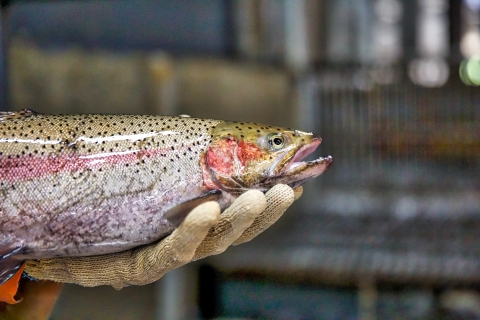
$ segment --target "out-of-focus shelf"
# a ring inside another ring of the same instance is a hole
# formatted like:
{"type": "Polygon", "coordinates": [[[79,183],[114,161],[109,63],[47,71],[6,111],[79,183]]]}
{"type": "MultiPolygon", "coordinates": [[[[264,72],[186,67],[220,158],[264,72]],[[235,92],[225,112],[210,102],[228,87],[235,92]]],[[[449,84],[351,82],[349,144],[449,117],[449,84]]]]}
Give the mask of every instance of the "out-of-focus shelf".
{"type": "MultiPolygon", "coordinates": [[[[364,279],[371,279],[378,282],[397,283],[416,283],[420,285],[433,285],[456,284],[469,285],[480,284],[480,250],[477,243],[480,238],[480,200],[476,201],[478,193],[469,192],[452,195],[459,203],[457,207],[453,207],[451,214],[439,211],[437,215],[430,210],[434,207],[442,205],[437,198],[419,197],[415,198],[406,196],[394,206],[397,212],[379,211],[371,205],[371,211],[359,209],[355,212],[346,208],[342,214],[334,210],[344,207],[340,202],[337,209],[332,202],[328,203],[327,198],[333,198],[334,192],[346,194],[345,191],[328,190],[316,195],[317,203],[324,202],[325,206],[312,206],[290,210],[286,214],[279,222],[257,238],[246,244],[231,248],[224,254],[210,258],[210,262],[219,269],[228,273],[245,272],[301,278],[336,284],[357,284],[364,279]],[[430,206],[425,210],[420,209],[426,205],[430,206]],[[407,210],[417,206],[417,210],[407,210]]],[[[350,204],[359,202],[358,196],[353,193],[349,196],[350,204]]],[[[311,195],[307,194],[305,199],[308,204],[311,195]]]]}

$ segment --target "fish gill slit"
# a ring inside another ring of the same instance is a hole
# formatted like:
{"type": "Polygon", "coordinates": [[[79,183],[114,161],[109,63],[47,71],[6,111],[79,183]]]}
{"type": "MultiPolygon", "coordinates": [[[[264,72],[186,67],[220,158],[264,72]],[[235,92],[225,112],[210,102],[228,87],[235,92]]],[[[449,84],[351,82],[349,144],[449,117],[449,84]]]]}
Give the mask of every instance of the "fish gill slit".
{"type": "Polygon", "coordinates": [[[234,158],[235,168],[235,172],[237,176],[240,175],[241,170],[239,169],[243,169],[243,165],[240,162],[238,158],[237,152],[238,148],[238,143],[237,143],[234,148],[234,158]]]}

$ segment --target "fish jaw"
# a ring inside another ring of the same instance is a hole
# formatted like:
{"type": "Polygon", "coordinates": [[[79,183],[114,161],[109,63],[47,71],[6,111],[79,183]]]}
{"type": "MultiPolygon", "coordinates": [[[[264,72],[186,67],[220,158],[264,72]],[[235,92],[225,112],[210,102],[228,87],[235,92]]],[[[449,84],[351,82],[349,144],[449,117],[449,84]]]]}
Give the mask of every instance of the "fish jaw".
{"type": "Polygon", "coordinates": [[[306,182],[312,179],[317,177],[329,169],[333,161],[333,157],[329,156],[327,157],[321,157],[315,160],[311,161],[291,162],[287,168],[281,176],[274,178],[275,184],[279,183],[283,183],[288,185],[293,188],[298,187],[302,185],[306,182]]]}
{"type": "Polygon", "coordinates": [[[262,184],[269,186],[272,186],[279,183],[286,184],[293,188],[299,187],[308,181],[317,177],[329,169],[333,161],[332,156],[323,157],[310,161],[301,161],[316,150],[321,143],[322,139],[316,136],[312,136],[311,142],[299,147],[298,149],[292,151],[282,159],[283,164],[278,164],[275,175],[266,179],[262,184]]]}

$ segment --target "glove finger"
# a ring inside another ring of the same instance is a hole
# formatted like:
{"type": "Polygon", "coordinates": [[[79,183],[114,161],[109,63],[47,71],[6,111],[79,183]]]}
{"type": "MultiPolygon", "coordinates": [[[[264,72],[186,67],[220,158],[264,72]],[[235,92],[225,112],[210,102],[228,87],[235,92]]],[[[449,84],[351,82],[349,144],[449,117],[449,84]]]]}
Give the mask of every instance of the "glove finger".
{"type": "Polygon", "coordinates": [[[293,188],[294,194],[294,201],[298,200],[302,195],[303,193],[303,187],[301,186],[299,187],[298,187],[294,189],[293,188]]]}
{"type": "Polygon", "coordinates": [[[173,233],[162,241],[154,248],[150,248],[157,263],[160,261],[165,262],[164,269],[168,271],[191,261],[194,254],[197,248],[207,235],[210,229],[218,222],[220,215],[220,208],[218,202],[210,201],[196,207],[173,233]]]}
{"type": "Polygon", "coordinates": [[[217,202],[211,201],[202,204],[193,209],[179,227],[170,235],[156,244],[134,249],[132,256],[129,260],[130,266],[128,269],[128,274],[122,274],[121,278],[125,279],[122,286],[129,285],[142,285],[151,283],[159,279],[166,273],[174,269],[184,265],[191,261],[198,246],[203,241],[209,230],[218,220],[220,215],[220,208],[217,202]]]}
{"type": "Polygon", "coordinates": [[[294,192],[289,186],[280,184],[273,187],[265,194],[267,203],[266,210],[259,215],[252,224],[237,240],[233,242],[233,245],[237,245],[249,241],[269,227],[278,220],[293,202],[295,197],[294,192]]]}
{"type": "Polygon", "coordinates": [[[231,206],[222,213],[220,219],[216,225],[210,229],[206,238],[200,245],[195,253],[194,260],[200,259],[204,257],[221,253],[227,249],[252,223],[259,214],[265,210],[266,204],[266,199],[264,194],[257,190],[250,190],[241,195],[231,206]]]}

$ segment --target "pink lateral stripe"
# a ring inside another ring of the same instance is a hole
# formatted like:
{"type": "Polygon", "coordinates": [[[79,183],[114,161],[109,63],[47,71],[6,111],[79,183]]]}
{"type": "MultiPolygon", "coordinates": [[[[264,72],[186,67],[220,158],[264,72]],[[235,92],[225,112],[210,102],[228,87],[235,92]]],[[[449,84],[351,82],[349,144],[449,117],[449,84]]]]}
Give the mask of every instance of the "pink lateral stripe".
{"type": "Polygon", "coordinates": [[[167,154],[165,149],[153,149],[147,150],[105,153],[88,155],[69,155],[53,156],[51,155],[43,157],[35,156],[24,156],[8,158],[7,156],[0,157],[0,181],[12,183],[64,172],[74,172],[78,171],[100,169],[110,165],[136,163],[145,159],[164,154],[167,154]]]}

